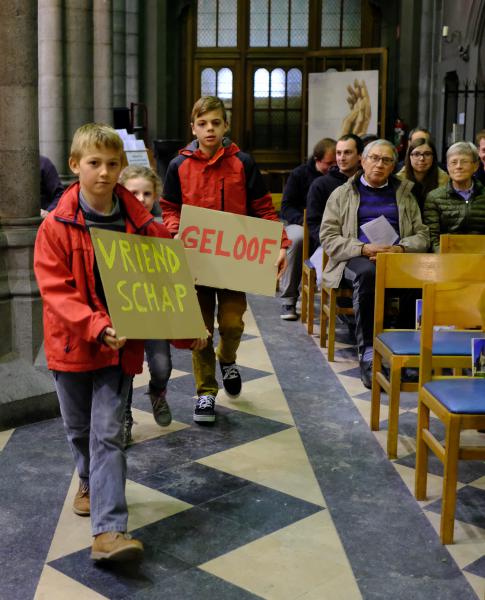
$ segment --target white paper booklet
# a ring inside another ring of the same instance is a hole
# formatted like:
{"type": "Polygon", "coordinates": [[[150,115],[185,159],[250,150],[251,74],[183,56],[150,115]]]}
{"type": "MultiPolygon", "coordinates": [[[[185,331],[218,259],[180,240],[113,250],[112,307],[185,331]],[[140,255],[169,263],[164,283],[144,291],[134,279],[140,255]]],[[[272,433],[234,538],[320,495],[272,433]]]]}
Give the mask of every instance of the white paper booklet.
{"type": "Polygon", "coordinates": [[[389,246],[393,245],[399,238],[398,234],[386,218],[386,217],[382,215],[377,218],[362,225],[361,229],[372,244],[384,245],[389,246]]]}

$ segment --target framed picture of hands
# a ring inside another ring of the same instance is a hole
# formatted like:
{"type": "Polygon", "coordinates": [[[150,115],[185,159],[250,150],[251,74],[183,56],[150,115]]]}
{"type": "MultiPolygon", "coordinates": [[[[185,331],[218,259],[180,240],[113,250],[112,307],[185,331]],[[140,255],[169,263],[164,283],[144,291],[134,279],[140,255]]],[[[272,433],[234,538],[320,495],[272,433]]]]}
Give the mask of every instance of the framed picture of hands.
{"type": "Polygon", "coordinates": [[[314,145],[324,137],[330,137],[336,139],[348,133],[353,133],[360,136],[367,134],[377,134],[378,129],[379,91],[378,93],[379,75],[379,70],[355,71],[329,71],[321,73],[308,73],[308,156],[312,153],[314,145]]]}

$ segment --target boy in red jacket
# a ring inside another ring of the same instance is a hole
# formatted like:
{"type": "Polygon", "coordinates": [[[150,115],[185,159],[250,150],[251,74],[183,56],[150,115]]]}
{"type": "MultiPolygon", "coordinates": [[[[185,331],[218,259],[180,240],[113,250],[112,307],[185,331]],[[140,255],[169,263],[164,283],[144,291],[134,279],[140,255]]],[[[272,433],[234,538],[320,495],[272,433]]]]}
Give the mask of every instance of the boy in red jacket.
{"type": "MultiPolygon", "coordinates": [[[[270,194],[266,191],[262,177],[252,158],[224,136],[228,129],[227,117],[223,101],[216,97],[208,96],[199,99],[194,105],[191,117],[192,133],[197,139],[181,151],[178,157],[171,161],[166,174],[161,204],[164,223],[173,235],[178,232],[182,204],[186,204],[277,221],[270,194]]],[[[214,316],[217,298],[217,316],[220,338],[216,353],[220,366],[224,388],[230,396],[237,397],[241,390],[241,377],[235,362],[236,354],[244,328],[242,317],[246,309],[246,298],[243,292],[231,290],[197,286],[198,299],[207,330],[212,334],[214,329],[214,316]]],[[[204,349],[192,351],[193,367],[198,397],[194,412],[194,421],[200,423],[215,422],[215,399],[218,389],[215,373],[215,355],[213,346],[210,342],[204,349]]],[[[279,278],[286,268],[286,247],[291,244],[284,233],[277,263],[279,278]]]]}
{"type": "Polygon", "coordinates": [[[64,192],[57,206],[46,218],[39,228],[35,246],[34,269],[43,301],[44,341],[48,367],[53,371],[64,425],[81,482],[72,507],[77,515],[91,515],[92,530],[94,538],[91,557],[95,559],[124,560],[140,557],[143,552],[143,544],[126,534],[128,513],[125,495],[126,463],[122,440],[125,404],[132,376],[142,371],[144,341],[118,337],[111,323],[89,231],[92,226],[131,233],[169,238],[169,233],[163,225],[158,224],[133,195],[117,183],[122,165],[123,142],[113,128],[101,124],[86,124],[74,133],[69,162],[70,168],[79,178],[79,182],[72,185],[64,192]]]}

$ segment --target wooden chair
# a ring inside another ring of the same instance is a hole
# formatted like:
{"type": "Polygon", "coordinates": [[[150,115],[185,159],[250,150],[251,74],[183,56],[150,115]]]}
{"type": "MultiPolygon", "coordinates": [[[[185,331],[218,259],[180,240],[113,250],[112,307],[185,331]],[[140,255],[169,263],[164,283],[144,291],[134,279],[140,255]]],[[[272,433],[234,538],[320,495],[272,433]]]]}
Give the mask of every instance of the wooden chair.
{"type": "Polygon", "coordinates": [[[483,332],[476,332],[475,337],[484,337],[483,328],[485,313],[485,285],[457,282],[453,284],[428,284],[424,285],[420,361],[420,388],[418,402],[417,446],[415,480],[415,495],[417,500],[425,500],[427,491],[428,450],[432,451],[443,464],[444,468],[440,533],[442,544],[452,544],[453,540],[456,500],[458,460],[485,460],[485,446],[461,445],[461,431],[468,429],[485,429],[485,379],[474,377],[432,377],[434,339],[437,335],[433,329],[434,325],[454,325],[461,328],[466,328],[481,325],[483,332]],[[441,420],[445,429],[445,443],[440,442],[430,430],[430,412],[441,420]]]}
{"type": "MultiPolygon", "coordinates": [[[[417,391],[418,383],[401,382],[401,368],[419,368],[420,334],[419,330],[384,330],[384,304],[386,288],[411,289],[422,288],[425,282],[464,281],[485,281],[485,256],[477,254],[428,254],[407,253],[403,254],[379,254],[377,258],[374,322],[374,350],[371,404],[371,430],[378,430],[380,417],[380,397],[382,389],[389,395],[387,445],[388,458],[397,458],[399,408],[401,391],[417,391]],[[389,365],[389,377],[382,372],[383,361],[389,365]]],[[[436,337],[433,353],[433,369],[451,368],[461,370],[469,366],[471,336],[469,332],[442,331],[436,337]]]]}
{"type": "Polygon", "coordinates": [[[315,295],[317,288],[317,282],[316,269],[309,259],[309,231],[306,218],[306,208],[303,217],[303,233],[302,256],[302,270],[301,293],[301,322],[307,324],[307,334],[313,335],[314,315],[314,307],[315,295]]]}
{"type": "Polygon", "coordinates": [[[485,253],[485,235],[476,234],[478,235],[442,234],[440,237],[440,253],[474,253],[481,254],[485,253]]]}
{"type": "MultiPolygon", "coordinates": [[[[343,298],[352,299],[352,290],[345,288],[331,288],[325,287],[322,282],[321,291],[320,314],[320,347],[326,347],[328,342],[328,353],[327,358],[330,362],[334,361],[336,319],[338,315],[354,315],[353,307],[347,307],[339,305],[339,300],[343,298]]],[[[324,251],[323,256],[322,273],[328,261],[328,257],[324,251]]]]}

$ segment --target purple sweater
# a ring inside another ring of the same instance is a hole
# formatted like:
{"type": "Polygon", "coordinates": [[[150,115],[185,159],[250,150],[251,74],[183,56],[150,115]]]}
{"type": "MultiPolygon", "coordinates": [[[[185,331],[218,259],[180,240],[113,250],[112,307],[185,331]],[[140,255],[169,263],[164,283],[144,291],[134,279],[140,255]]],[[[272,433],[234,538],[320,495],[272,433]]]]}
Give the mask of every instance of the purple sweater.
{"type": "Polygon", "coordinates": [[[374,188],[364,185],[359,178],[357,184],[360,196],[360,202],[358,212],[359,240],[365,243],[370,243],[367,237],[360,229],[362,225],[375,219],[383,214],[395,230],[399,235],[399,216],[395,192],[391,185],[388,184],[381,188],[374,188]]]}

